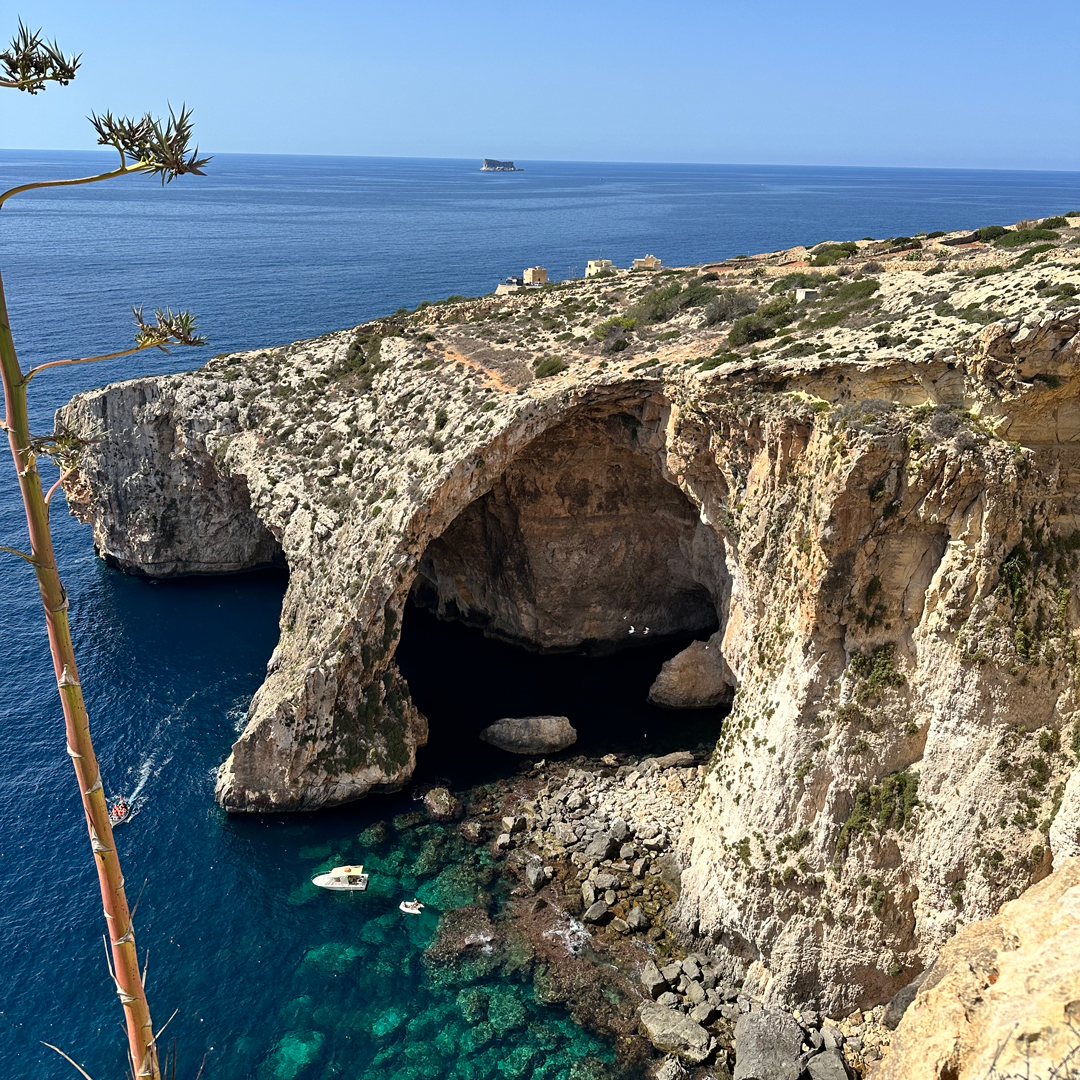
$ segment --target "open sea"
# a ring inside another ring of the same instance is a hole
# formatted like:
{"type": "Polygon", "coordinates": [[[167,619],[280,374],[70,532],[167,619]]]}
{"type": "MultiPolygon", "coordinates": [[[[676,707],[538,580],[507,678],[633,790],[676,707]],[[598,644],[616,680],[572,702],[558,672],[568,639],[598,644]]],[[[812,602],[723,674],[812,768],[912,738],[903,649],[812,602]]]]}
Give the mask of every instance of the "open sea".
{"type": "MultiPolygon", "coordinates": [[[[419,821],[409,794],[310,816],[229,819],[212,802],[214,773],[237,733],[275,643],[285,579],[265,574],[154,583],[110,571],[93,553],[89,533],[56,505],[53,527],[106,789],[133,798],[136,816],[117,833],[132,902],[142,892],[136,923],[140,949],[149,950],[149,996],[158,1025],[178,1010],[163,1041],[179,1040],[181,1079],[190,1080],[206,1056],[205,1078],[268,1080],[585,1077],[591,1063],[613,1060],[612,1049],[576,1028],[564,1012],[534,1001],[529,983],[510,973],[470,972],[455,980],[433,975],[420,959],[441,911],[473,900],[482,889],[499,905],[486,855],[465,846],[453,830],[419,821]],[[318,892],[309,878],[335,861],[364,861],[374,873],[369,893],[343,897],[318,892]],[[415,893],[430,903],[423,917],[405,921],[396,902],[415,893]]],[[[32,386],[31,414],[40,432],[72,392],[122,378],[194,367],[212,353],[287,343],[451,294],[479,295],[527,265],[544,264],[553,280],[582,274],[586,260],[603,255],[621,265],[650,252],[677,266],[802,243],[1004,223],[1080,208],[1080,173],[519,162],[523,173],[481,174],[475,161],[220,155],[203,178],[186,177],[166,187],[144,177],[17,197],[0,214],[0,261],[23,365],[119,348],[130,339],[130,304],[192,308],[212,345],[201,353],[156,354],[41,375],[32,386]]],[[[57,1043],[99,1080],[124,1074],[120,1010],[106,974],[97,884],[64,738],[35,581],[18,559],[0,554],[3,612],[0,646],[0,950],[7,973],[0,994],[0,1077],[10,1080],[70,1080],[74,1071],[41,1042],[57,1043]]],[[[661,653],[635,654],[633,662],[514,657],[414,613],[407,614],[400,661],[437,735],[419,773],[461,785],[492,780],[505,765],[448,734],[523,711],[566,711],[581,729],[580,752],[655,751],[715,738],[719,718],[660,715],[635,704],[661,663],[661,653]],[[476,692],[460,671],[476,664],[476,692]]],[[[112,163],[107,154],[0,151],[0,186],[90,173],[112,163]]],[[[23,545],[25,524],[7,452],[0,466],[0,545],[23,545]]]]}

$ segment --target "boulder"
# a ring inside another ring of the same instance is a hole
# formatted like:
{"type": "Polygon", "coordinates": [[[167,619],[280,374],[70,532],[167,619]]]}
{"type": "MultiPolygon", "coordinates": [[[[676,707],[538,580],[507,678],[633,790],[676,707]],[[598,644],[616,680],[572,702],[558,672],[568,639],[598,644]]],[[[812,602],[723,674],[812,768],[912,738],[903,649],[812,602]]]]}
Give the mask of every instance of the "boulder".
{"type": "Polygon", "coordinates": [[[667,984],[654,961],[650,959],[643,968],[640,975],[640,980],[647,993],[654,999],[667,989],[667,984]]]}
{"type": "Polygon", "coordinates": [[[840,1050],[826,1050],[808,1059],[804,1073],[812,1080],[850,1080],[851,1074],[840,1050]]]}
{"type": "Polygon", "coordinates": [[[628,924],[632,930],[638,931],[647,929],[649,925],[649,920],[643,909],[636,904],[630,911],[627,917],[628,924]]]}
{"type": "Polygon", "coordinates": [[[682,973],[681,965],[677,962],[672,962],[660,969],[661,974],[665,979],[669,985],[675,985],[682,973]]]}
{"type": "Polygon", "coordinates": [[[600,833],[591,839],[584,852],[584,858],[602,860],[611,858],[618,849],[618,842],[608,833],[600,833]]]}
{"type": "Polygon", "coordinates": [[[433,787],[423,797],[423,806],[430,817],[436,821],[446,821],[453,820],[460,816],[462,811],[462,804],[444,787],[433,787]]]}
{"type": "MultiPolygon", "coordinates": [[[[642,773],[650,772],[656,769],[679,768],[688,768],[695,764],[694,755],[688,751],[676,751],[660,757],[644,759],[638,766],[642,773]]],[[[638,830],[638,836],[644,836],[643,830],[638,830]]]]}
{"type": "Polygon", "coordinates": [[[530,717],[500,719],[480,732],[480,739],[507,752],[519,754],[553,753],[572,745],[577,739],[577,731],[571,726],[566,716],[534,716],[530,717]]]}
{"type": "Polygon", "coordinates": [[[803,1065],[801,1056],[803,1037],[802,1027],[788,1014],[766,1011],[740,1015],[735,1027],[736,1059],[733,1080],[799,1080],[803,1065]]]}
{"type": "Polygon", "coordinates": [[[706,1025],[710,1023],[718,1013],[715,1006],[707,1002],[703,1002],[694,1006],[689,1013],[690,1018],[699,1024],[706,1025]]]}
{"type": "Polygon", "coordinates": [[[645,1003],[640,1007],[639,1016],[645,1035],[654,1046],[662,1052],[675,1054],[684,1059],[694,1063],[701,1063],[708,1057],[710,1050],[710,1036],[704,1028],[689,1017],[675,1010],[651,1003],[645,1003]]]}
{"type": "Polygon", "coordinates": [[[1056,1076],[1066,1056],[1078,1045],[1073,1025],[1080,1023],[1080,858],[1072,858],[990,918],[969,924],[946,943],[893,1035],[892,1048],[874,1080],[933,1080],[946,1075],[958,1080],[982,1080],[993,1070],[996,1075],[1056,1076]]]}
{"type": "Polygon", "coordinates": [[[599,923],[607,916],[609,909],[607,903],[602,900],[598,900],[589,907],[584,913],[582,917],[585,922],[594,923],[599,923]]]}
{"type": "Polygon", "coordinates": [[[696,641],[674,657],[664,663],[648,694],[649,702],[663,707],[677,709],[709,708],[732,702],[736,681],[716,642],[696,641]]]}
{"type": "Polygon", "coordinates": [[[529,862],[525,868],[525,879],[527,884],[534,892],[539,890],[546,882],[546,876],[542,865],[536,862],[529,862]]]}
{"type": "Polygon", "coordinates": [[[450,964],[480,952],[489,954],[503,942],[501,936],[491,921],[486,911],[476,905],[468,905],[446,912],[439,920],[435,938],[425,951],[426,959],[437,964],[450,964]]]}

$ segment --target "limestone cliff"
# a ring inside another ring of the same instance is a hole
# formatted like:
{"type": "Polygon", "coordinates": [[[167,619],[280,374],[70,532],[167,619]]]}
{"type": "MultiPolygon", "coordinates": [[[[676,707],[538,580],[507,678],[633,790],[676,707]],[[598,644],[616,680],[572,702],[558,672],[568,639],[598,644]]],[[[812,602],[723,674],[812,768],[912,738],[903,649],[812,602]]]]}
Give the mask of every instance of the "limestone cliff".
{"type": "Polygon", "coordinates": [[[987,915],[1051,868],[1050,844],[1080,844],[1080,788],[1066,782],[1074,764],[1080,491],[1077,229],[1055,221],[1042,230],[821,246],[706,267],[544,287],[527,294],[443,304],[285,348],[216,358],[195,373],[125,382],[74,399],[57,421],[92,439],[68,498],[114,565],[149,575],[227,570],[285,559],[290,575],[277,648],[217,787],[229,810],[307,809],[342,801],[406,781],[427,731],[392,660],[406,597],[529,648],[604,650],[626,645],[628,623],[708,635],[738,693],[685,835],[681,926],[768,1000],[837,1008],[881,1002],[930,962],[958,925],[987,915]]]}

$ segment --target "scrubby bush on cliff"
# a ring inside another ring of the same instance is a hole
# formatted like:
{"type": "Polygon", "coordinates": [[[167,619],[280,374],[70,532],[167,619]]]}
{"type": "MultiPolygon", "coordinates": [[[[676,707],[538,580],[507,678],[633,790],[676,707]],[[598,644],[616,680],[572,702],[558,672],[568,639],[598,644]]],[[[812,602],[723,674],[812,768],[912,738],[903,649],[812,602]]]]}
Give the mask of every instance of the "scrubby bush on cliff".
{"type": "Polygon", "coordinates": [[[1009,231],[1000,225],[991,225],[976,229],[974,235],[979,241],[988,242],[1006,234],[1009,231]]]}
{"type": "Polygon", "coordinates": [[[1049,228],[1029,228],[1012,231],[998,237],[994,242],[996,247],[1008,249],[1035,243],[1039,241],[1050,241],[1058,239],[1058,233],[1049,228]]]}
{"type": "Polygon", "coordinates": [[[728,337],[730,346],[737,347],[773,337],[778,329],[788,325],[794,321],[793,304],[789,298],[783,297],[759,307],[755,313],[739,319],[734,323],[728,337]]]}
{"type": "Polygon", "coordinates": [[[779,277],[772,285],[769,290],[771,294],[776,295],[791,291],[797,288],[815,288],[822,282],[822,275],[816,273],[803,271],[796,271],[779,277]]]}
{"type": "Polygon", "coordinates": [[[817,246],[813,250],[810,265],[816,267],[833,266],[858,252],[858,245],[854,242],[844,242],[842,243],[828,243],[817,246]]]}
{"type": "Polygon", "coordinates": [[[705,305],[717,295],[717,290],[707,282],[713,278],[695,278],[682,287],[677,280],[646,293],[626,311],[626,315],[643,325],[666,321],[685,309],[705,305]]]}
{"type": "Polygon", "coordinates": [[[535,368],[535,374],[537,378],[544,378],[556,375],[566,370],[568,366],[559,356],[554,356],[541,361],[535,368]]]}
{"type": "Polygon", "coordinates": [[[743,316],[754,313],[758,307],[757,299],[752,294],[742,290],[734,289],[725,289],[706,305],[705,312],[705,321],[706,325],[732,321],[743,316]]]}

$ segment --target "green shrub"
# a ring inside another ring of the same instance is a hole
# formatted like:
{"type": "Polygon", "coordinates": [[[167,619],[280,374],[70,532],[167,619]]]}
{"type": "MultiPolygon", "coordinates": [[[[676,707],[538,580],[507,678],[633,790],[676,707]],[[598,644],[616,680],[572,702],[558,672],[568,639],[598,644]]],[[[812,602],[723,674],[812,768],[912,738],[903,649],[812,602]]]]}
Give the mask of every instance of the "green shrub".
{"type": "Polygon", "coordinates": [[[934,239],[939,238],[947,234],[942,230],[936,230],[927,234],[927,239],[934,239]]]}
{"type": "Polygon", "coordinates": [[[1065,216],[1055,216],[1043,220],[1039,223],[1039,227],[1045,229],[1060,229],[1068,227],[1068,222],[1065,216]]]}
{"type": "Polygon", "coordinates": [[[821,275],[811,272],[797,271],[785,275],[777,279],[770,288],[770,294],[776,295],[791,291],[797,288],[813,288],[821,283],[821,275]]]}
{"type": "Polygon", "coordinates": [[[1039,241],[1050,241],[1058,239],[1058,233],[1046,228],[1033,228],[1016,230],[999,237],[994,241],[997,247],[1009,249],[1035,243],[1039,241]]]}
{"type": "Polygon", "coordinates": [[[845,283],[839,286],[832,295],[831,299],[839,303],[850,303],[868,298],[879,290],[880,284],[875,278],[863,278],[858,280],[845,283]]]}
{"type": "Polygon", "coordinates": [[[1036,255],[1054,249],[1055,245],[1048,243],[1037,244],[1029,248],[1016,260],[1011,264],[1010,269],[1018,269],[1023,268],[1031,264],[1036,255]]]}
{"type": "Polygon", "coordinates": [[[882,691],[890,687],[898,687],[904,684],[906,677],[896,668],[894,660],[895,643],[887,642],[866,653],[857,652],[851,656],[850,665],[855,676],[861,681],[856,693],[856,699],[861,703],[866,703],[869,699],[879,696],[882,691]]]}
{"type": "Polygon", "coordinates": [[[972,274],[972,278],[983,278],[999,274],[1004,273],[1004,268],[996,264],[980,268],[972,274]]]}
{"type": "Polygon", "coordinates": [[[911,249],[921,249],[922,245],[920,240],[904,236],[894,238],[889,241],[892,251],[901,251],[911,249]]]}
{"type": "Polygon", "coordinates": [[[594,337],[598,340],[606,340],[610,337],[623,331],[632,331],[636,325],[636,318],[624,316],[617,316],[599,323],[592,331],[594,337]]]}
{"type": "Polygon", "coordinates": [[[434,418],[434,426],[436,431],[442,430],[446,425],[448,421],[448,414],[446,409],[441,407],[436,410],[434,418]]]}
{"type": "Polygon", "coordinates": [[[738,319],[734,324],[728,336],[729,343],[734,347],[740,346],[767,339],[775,335],[775,330],[770,322],[757,314],[751,314],[738,319]]]}
{"type": "Polygon", "coordinates": [[[697,362],[700,371],[708,371],[713,370],[725,363],[740,359],[737,353],[725,351],[698,361],[697,362]]]}
{"type": "Polygon", "coordinates": [[[551,357],[540,362],[535,369],[535,374],[537,378],[544,378],[556,375],[566,370],[568,366],[560,357],[551,357]]]}
{"type": "Polygon", "coordinates": [[[852,838],[855,834],[867,834],[874,828],[879,834],[890,828],[900,831],[910,824],[913,809],[918,805],[918,775],[905,771],[887,775],[879,785],[871,785],[868,789],[857,793],[852,811],[841,829],[836,848],[838,854],[846,854],[852,838]]]}
{"type": "Polygon", "coordinates": [[[977,229],[974,234],[979,241],[988,242],[1006,234],[1009,231],[1000,225],[991,225],[977,229]]]}
{"type": "Polygon", "coordinates": [[[835,265],[844,259],[855,254],[858,250],[858,245],[853,242],[845,242],[836,244],[826,243],[813,248],[812,257],[810,261],[810,266],[830,266],[835,265]]]}
{"type": "Polygon", "coordinates": [[[725,289],[709,302],[706,308],[706,325],[711,325],[722,322],[732,321],[738,318],[755,312],[758,307],[758,302],[752,294],[741,290],[733,289],[725,289]]]}

